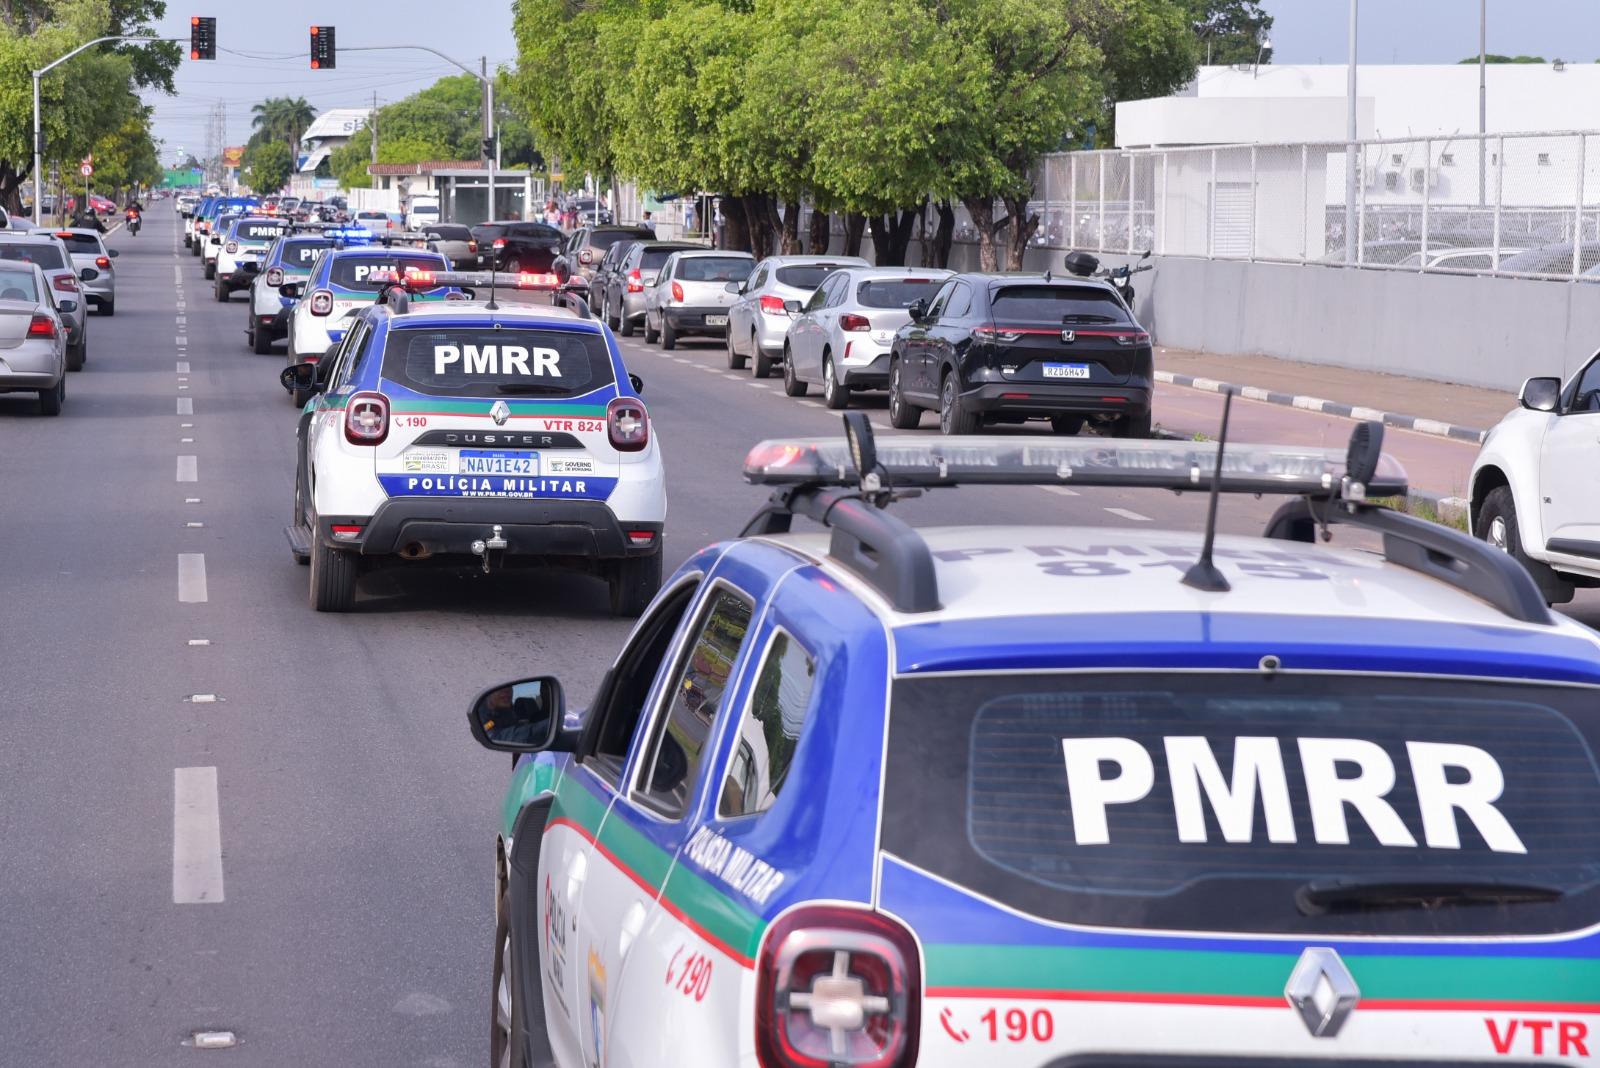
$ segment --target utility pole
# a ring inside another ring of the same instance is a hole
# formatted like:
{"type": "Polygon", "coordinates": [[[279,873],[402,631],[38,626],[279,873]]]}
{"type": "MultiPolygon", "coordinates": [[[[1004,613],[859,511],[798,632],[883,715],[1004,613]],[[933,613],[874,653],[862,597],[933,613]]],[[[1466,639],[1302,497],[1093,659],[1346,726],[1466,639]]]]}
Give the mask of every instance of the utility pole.
{"type": "Polygon", "coordinates": [[[1359,174],[1357,147],[1358,128],[1357,123],[1357,46],[1358,0],[1350,0],[1349,4],[1347,92],[1347,140],[1345,230],[1345,264],[1354,264],[1357,239],[1356,203],[1359,174]]]}
{"type": "Polygon", "coordinates": [[[1480,135],[1478,148],[1479,164],[1479,206],[1486,206],[1486,12],[1486,0],[1480,0],[1479,98],[1479,120],[1478,131],[1480,135]]]}
{"type": "Polygon", "coordinates": [[[485,221],[493,221],[496,217],[496,192],[495,177],[499,148],[495,135],[493,82],[487,75],[487,56],[481,58],[480,75],[483,91],[482,135],[483,141],[481,154],[487,169],[487,213],[485,221]]]}
{"type": "MultiPolygon", "coordinates": [[[[369,124],[371,134],[370,141],[370,161],[373,166],[377,165],[379,157],[379,125],[377,92],[373,93],[373,104],[369,124]]],[[[372,186],[376,189],[378,181],[377,174],[372,174],[371,179],[372,186]]]]}

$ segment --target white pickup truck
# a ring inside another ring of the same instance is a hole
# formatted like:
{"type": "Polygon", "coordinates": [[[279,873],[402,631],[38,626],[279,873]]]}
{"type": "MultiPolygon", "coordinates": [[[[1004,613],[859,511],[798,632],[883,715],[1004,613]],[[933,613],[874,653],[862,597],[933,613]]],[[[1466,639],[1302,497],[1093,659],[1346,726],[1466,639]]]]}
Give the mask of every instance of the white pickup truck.
{"type": "Polygon", "coordinates": [[[1507,414],[1487,435],[1472,469],[1470,513],[1473,534],[1510,553],[1526,566],[1551,604],[1569,602],[1576,587],[1600,587],[1600,356],[1600,351],[1565,384],[1555,377],[1532,377],[1522,385],[1519,408],[1507,414]]]}

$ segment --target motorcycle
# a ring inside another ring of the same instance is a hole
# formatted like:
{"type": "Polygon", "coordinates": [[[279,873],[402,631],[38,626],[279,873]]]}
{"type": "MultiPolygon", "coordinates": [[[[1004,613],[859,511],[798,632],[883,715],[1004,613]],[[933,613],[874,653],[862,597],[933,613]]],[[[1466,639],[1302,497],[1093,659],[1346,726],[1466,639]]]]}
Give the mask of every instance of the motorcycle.
{"type": "Polygon", "coordinates": [[[142,222],[140,213],[132,211],[126,212],[126,224],[129,235],[136,236],[139,232],[142,222]]]}
{"type": "Polygon", "coordinates": [[[1151,251],[1147,250],[1139,258],[1138,265],[1127,264],[1114,268],[1101,267],[1096,257],[1086,252],[1069,252],[1065,258],[1065,265],[1069,273],[1079,277],[1091,278],[1104,278],[1114,286],[1131,312],[1136,293],[1131,281],[1132,275],[1154,269],[1153,265],[1144,263],[1151,255],[1151,251]]]}

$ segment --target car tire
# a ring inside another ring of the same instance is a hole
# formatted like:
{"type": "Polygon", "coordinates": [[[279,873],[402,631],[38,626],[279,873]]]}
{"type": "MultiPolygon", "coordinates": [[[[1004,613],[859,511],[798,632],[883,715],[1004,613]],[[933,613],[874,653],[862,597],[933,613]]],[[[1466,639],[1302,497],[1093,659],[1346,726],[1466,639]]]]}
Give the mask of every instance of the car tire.
{"type": "Polygon", "coordinates": [[[623,326],[623,318],[620,303],[614,307],[608,306],[609,315],[608,320],[611,324],[614,331],[620,331],[623,326]]]}
{"type": "Polygon", "coordinates": [[[1112,436],[1117,438],[1148,439],[1152,434],[1152,410],[1148,408],[1141,412],[1133,413],[1120,417],[1112,423],[1112,436]]]}
{"type": "Polygon", "coordinates": [[[921,421],[922,409],[904,399],[901,389],[900,360],[892,359],[890,368],[889,415],[891,426],[897,429],[916,429],[921,421]]]}
{"type": "Polygon", "coordinates": [[[972,434],[977,430],[978,420],[976,415],[967,411],[959,394],[959,379],[955,372],[948,370],[941,380],[939,420],[941,433],[950,436],[972,434]]]}
{"type": "Polygon", "coordinates": [[[620,323],[620,327],[619,331],[622,337],[633,337],[636,332],[636,325],[626,313],[625,308],[619,308],[618,317],[620,323]]]}
{"type": "Polygon", "coordinates": [[[251,331],[250,336],[250,343],[253,354],[266,355],[271,353],[272,339],[269,334],[258,328],[251,331]]]}
{"type": "Polygon", "coordinates": [[[85,365],[87,356],[86,349],[86,337],[78,345],[69,347],[66,356],[66,369],[70,372],[81,371],[85,365]]]}
{"type": "MultiPolygon", "coordinates": [[[[740,355],[736,350],[733,331],[729,330],[725,337],[725,341],[727,353],[727,367],[732,370],[743,370],[747,363],[747,357],[740,355]]],[[[751,338],[754,342],[754,334],[751,338]]]]}
{"type": "Polygon", "coordinates": [[[225,303],[229,301],[230,297],[230,291],[223,280],[217,277],[214,289],[215,300],[220,303],[225,303]]]}
{"type": "Polygon", "coordinates": [[[517,1011],[512,972],[513,944],[511,940],[509,892],[502,886],[498,899],[494,957],[491,974],[490,1039],[490,1064],[496,1068],[504,1064],[522,1068],[526,1063],[520,1052],[526,1049],[526,1043],[520,1040],[520,1015],[517,1011]]]}
{"type": "Polygon", "coordinates": [[[650,603],[662,585],[663,553],[659,545],[657,551],[647,556],[632,556],[609,562],[605,575],[609,588],[611,611],[613,615],[631,617],[640,615],[650,603]]]}
{"type": "Polygon", "coordinates": [[[783,381],[783,389],[785,394],[790,397],[804,397],[808,390],[808,383],[796,378],[792,353],[786,343],[784,356],[783,381]]]}
{"type": "Polygon", "coordinates": [[[1054,415],[1049,418],[1052,431],[1058,435],[1071,436],[1079,434],[1086,420],[1082,416],[1061,415],[1054,415]]]}
{"type": "Polygon", "coordinates": [[[66,392],[66,376],[64,374],[53,389],[39,391],[39,404],[41,414],[45,416],[58,416],[61,412],[66,392]]]}
{"type": "Polygon", "coordinates": [[[351,611],[354,606],[358,574],[358,558],[356,554],[334,549],[324,544],[318,534],[319,524],[313,512],[311,526],[311,546],[309,584],[311,605],[318,612],[342,613],[351,611]]]}
{"type": "Polygon", "coordinates": [[[824,404],[828,409],[839,410],[847,408],[850,402],[851,388],[838,382],[835,365],[830,355],[824,355],[822,393],[824,404]]]}
{"type": "Polygon", "coordinates": [[[115,303],[114,298],[106,298],[100,304],[98,310],[101,315],[109,317],[115,315],[115,303]]]}
{"type": "Polygon", "coordinates": [[[774,361],[760,348],[758,343],[753,353],[753,377],[757,379],[765,379],[772,376],[774,361]]]}
{"type": "Polygon", "coordinates": [[[663,350],[670,351],[676,348],[678,336],[670,321],[663,316],[660,337],[661,346],[663,350]]]}
{"type": "Polygon", "coordinates": [[[651,327],[648,311],[646,312],[643,321],[643,333],[644,341],[647,345],[656,343],[660,335],[651,327]]]}
{"type": "Polygon", "coordinates": [[[1489,492],[1479,510],[1474,535],[1489,544],[1506,552],[1524,566],[1533,578],[1549,604],[1565,604],[1574,596],[1574,587],[1546,563],[1528,558],[1522,545],[1514,496],[1509,486],[1499,486],[1489,492]]]}
{"type": "Polygon", "coordinates": [[[213,280],[215,276],[215,262],[210,263],[206,263],[203,268],[203,276],[205,280],[213,280]]]}

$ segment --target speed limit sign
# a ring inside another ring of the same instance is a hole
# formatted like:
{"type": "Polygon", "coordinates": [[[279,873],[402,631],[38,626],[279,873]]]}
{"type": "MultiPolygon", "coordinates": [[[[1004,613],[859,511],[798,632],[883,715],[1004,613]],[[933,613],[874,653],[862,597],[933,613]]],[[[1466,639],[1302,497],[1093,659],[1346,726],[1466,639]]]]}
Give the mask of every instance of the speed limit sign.
{"type": "Polygon", "coordinates": [[[85,162],[80,165],[80,174],[86,178],[92,176],[94,169],[92,164],[85,162]]]}

